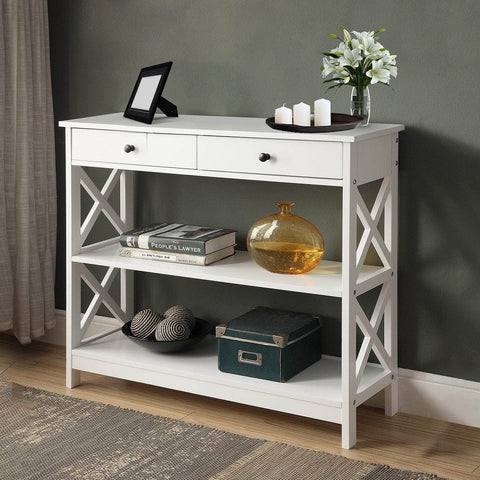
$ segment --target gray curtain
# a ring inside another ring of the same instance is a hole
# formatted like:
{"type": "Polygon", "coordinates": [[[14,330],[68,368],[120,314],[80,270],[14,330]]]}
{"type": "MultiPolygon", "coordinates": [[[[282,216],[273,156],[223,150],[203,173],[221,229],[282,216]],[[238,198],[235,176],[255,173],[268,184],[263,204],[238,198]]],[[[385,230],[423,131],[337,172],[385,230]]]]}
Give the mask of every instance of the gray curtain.
{"type": "Polygon", "coordinates": [[[29,343],[32,339],[42,335],[55,324],[54,288],[56,236],[56,182],[49,50],[47,0],[0,0],[0,331],[12,330],[21,343],[29,343]]]}

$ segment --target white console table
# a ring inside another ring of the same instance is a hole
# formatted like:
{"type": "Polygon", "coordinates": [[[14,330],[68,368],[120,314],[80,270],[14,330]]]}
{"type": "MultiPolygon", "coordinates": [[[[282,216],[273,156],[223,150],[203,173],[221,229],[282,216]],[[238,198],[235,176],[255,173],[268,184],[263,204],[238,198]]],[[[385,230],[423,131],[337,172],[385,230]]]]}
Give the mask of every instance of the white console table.
{"type": "Polygon", "coordinates": [[[157,117],[151,125],[145,125],[125,118],[120,113],[59,122],[66,132],[67,294],[67,387],[79,385],[82,370],[338,423],[342,425],[342,446],[349,449],[356,443],[356,408],[381,390],[385,391],[385,414],[390,415],[397,413],[397,198],[398,132],[404,129],[402,125],[376,124],[336,133],[306,134],[275,131],[266,125],[264,119],[202,116],[157,117]],[[342,262],[322,261],[316,269],[304,275],[291,276],[270,273],[257,266],[245,251],[206,267],[122,258],[117,237],[87,246],[87,237],[102,211],[119,233],[134,227],[133,211],[133,175],[137,170],[165,175],[185,175],[340,187],[343,191],[342,214],[342,262]],[[143,348],[127,338],[119,331],[122,324],[131,319],[133,312],[133,271],[150,272],[166,276],[174,276],[342,298],[342,358],[326,356],[285,384],[218,372],[215,338],[208,338],[195,349],[180,355],[159,354],[143,348]],[[87,339],[85,334],[102,302],[119,322],[119,328],[87,339]],[[370,319],[356,300],[359,295],[381,285],[380,293],[370,319]],[[370,211],[364,203],[358,186],[380,179],[378,195],[370,211]],[[111,171],[103,187],[97,188],[84,167],[101,167],[111,171]],[[87,309],[82,313],[81,281],[86,283],[95,294],[87,309]],[[93,200],[93,206],[82,221],[80,201],[82,187],[93,200]],[[363,265],[371,244],[382,262],[382,266],[363,265]],[[120,301],[116,302],[108,292],[117,273],[120,277],[120,301]],[[109,196],[118,184],[120,189],[120,207],[118,213],[109,202],[109,196]],[[107,266],[104,278],[99,280],[91,273],[91,266],[107,266]],[[357,324],[364,336],[358,352],[356,346],[357,324]],[[357,238],[357,221],[363,225],[363,234],[357,238]],[[372,350],[380,363],[368,363],[372,350]],[[258,160],[261,152],[271,155],[267,161],[258,160]],[[378,330],[383,321],[384,339],[380,340],[378,330]]]}

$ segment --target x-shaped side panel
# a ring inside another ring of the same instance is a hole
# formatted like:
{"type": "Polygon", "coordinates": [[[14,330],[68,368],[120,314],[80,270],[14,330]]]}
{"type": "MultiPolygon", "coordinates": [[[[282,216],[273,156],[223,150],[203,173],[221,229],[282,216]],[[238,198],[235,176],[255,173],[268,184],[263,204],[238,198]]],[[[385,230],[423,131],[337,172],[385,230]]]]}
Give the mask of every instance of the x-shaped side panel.
{"type": "Polygon", "coordinates": [[[357,300],[356,301],[356,322],[364,335],[364,339],[361,346],[356,362],[356,388],[358,389],[370,352],[373,350],[384,369],[388,371],[392,371],[392,361],[391,357],[387,352],[378,335],[378,330],[381,324],[385,311],[386,307],[391,296],[391,282],[388,282],[383,285],[370,320],[368,318],[357,300]]]}
{"type": "Polygon", "coordinates": [[[391,194],[390,177],[385,177],[380,188],[371,212],[370,213],[358,189],[356,191],[357,214],[364,227],[364,231],[356,252],[356,262],[357,276],[364,262],[370,246],[372,243],[382,262],[385,267],[391,267],[391,253],[387,247],[383,238],[378,229],[378,223],[385,206],[387,200],[391,194]]]}
{"type": "Polygon", "coordinates": [[[81,277],[88,286],[95,294],[81,322],[81,332],[83,337],[99,308],[102,302],[109,310],[120,322],[125,323],[127,322],[126,314],[111,296],[108,291],[114,279],[118,269],[110,266],[101,283],[94,276],[85,265],[80,265],[80,273],[81,277]]]}
{"type": "Polygon", "coordinates": [[[81,227],[80,233],[81,237],[81,245],[83,245],[87,237],[94,225],[98,217],[102,211],[116,230],[120,233],[124,232],[126,228],[125,222],[119,216],[108,202],[108,198],[118,182],[123,172],[116,169],[112,170],[101,191],[95,185],[83,168],[80,168],[80,182],[82,186],[94,201],[94,204],[86,217],[81,227]]]}

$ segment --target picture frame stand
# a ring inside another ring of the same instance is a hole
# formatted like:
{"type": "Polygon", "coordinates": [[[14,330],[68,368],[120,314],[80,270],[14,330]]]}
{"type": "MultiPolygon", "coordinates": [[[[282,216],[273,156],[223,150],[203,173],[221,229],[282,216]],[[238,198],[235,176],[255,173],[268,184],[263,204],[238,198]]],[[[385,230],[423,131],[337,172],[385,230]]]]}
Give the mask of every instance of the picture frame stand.
{"type": "Polygon", "coordinates": [[[162,96],[160,96],[158,100],[157,106],[159,110],[160,110],[168,117],[178,117],[178,111],[177,106],[162,96]]]}

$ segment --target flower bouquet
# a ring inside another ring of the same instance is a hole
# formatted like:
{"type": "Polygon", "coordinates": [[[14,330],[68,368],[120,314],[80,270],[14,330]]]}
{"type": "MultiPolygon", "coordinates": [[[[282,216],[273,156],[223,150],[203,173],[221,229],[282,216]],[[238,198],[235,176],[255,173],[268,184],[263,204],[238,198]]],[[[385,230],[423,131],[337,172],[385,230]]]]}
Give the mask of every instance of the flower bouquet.
{"type": "MultiPolygon", "coordinates": [[[[342,25],[343,40],[337,47],[324,54],[322,70],[324,78],[330,75],[333,77],[323,82],[332,84],[328,89],[337,88],[344,85],[352,86],[352,97],[351,114],[365,116],[364,125],[368,124],[370,112],[370,106],[368,86],[378,83],[389,85],[390,77],[397,77],[396,55],[391,55],[389,51],[379,43],[376,34],[384,32],[386,29],[380,29],[376,32],[370,31],[359,32],[353,31],[351,35],[342,25]]],[[[338,35],[330,34],[332,38],[338,39],[338,35]]]]}

